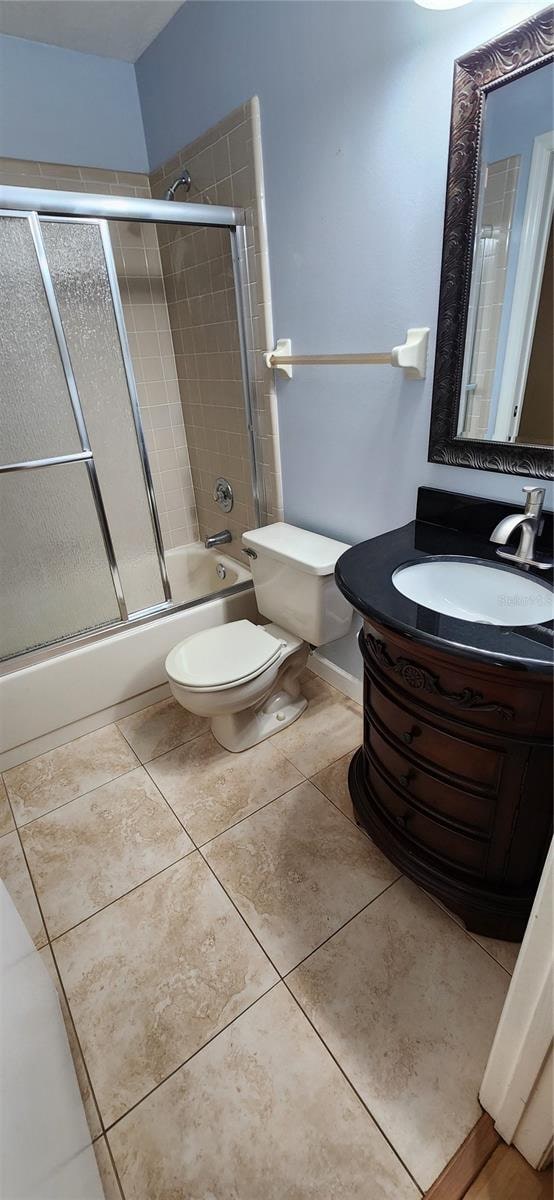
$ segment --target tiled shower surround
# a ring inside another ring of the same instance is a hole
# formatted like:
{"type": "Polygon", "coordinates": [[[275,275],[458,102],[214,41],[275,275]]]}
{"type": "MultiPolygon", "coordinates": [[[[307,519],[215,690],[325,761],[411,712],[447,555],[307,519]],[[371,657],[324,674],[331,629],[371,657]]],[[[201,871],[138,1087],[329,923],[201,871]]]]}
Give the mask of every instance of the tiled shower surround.
{"type": "MultiPolygon", "coordinates": [[[[227,552],[239,557],[241,532],[258,524],[253,503],[249,446],[244,407],[229,234],[222,230],[110,222],[110,230],[165,549],[187,544],[227,526],[234,538],[227,552]],[[224,515],[213,500],[214,482],[219,475],[230,479],[236,500],[232,513],[224,515]]],[[[254,424],[257,440],[262,522],[282,518],[275,395],[261,355],[272,337],[258,106],[253,100],[235,112],[151,176],[91,168],[0,158],[0,184],[141,197],[161,196],[185,162],[194,178],[189,200],[234,205],[248,209],[249,265],[253,322],[250,334],[255,351],[251,356],[255,396],[254,424]]]]}
{"type": "MultiPolygon", "coordinates": [[[[241,531],[257,523],[252,501],[248,441],[244,416],[229,234],[221,230],[180,230],[166,226],[158,232],[184,413],[201,536],[225,525],[234,533],[230,553],[239,553],[241,531]],[[237,501],[231,515],[220,514],[211,496],[216,476],[225,475],[232,484],[237,501]]],[[[254,424],[260,481],[262,523],[282,519],[282,505],[276,404],[272,378],[263,361],[263,353],[273,341],[268,258],[264,208],[259,103],[255,97],[187,146],[150,176],[153,197],[160,197],[186,166],[193,182],[188,196],[191,201],[243,207],[248,214],[247,235],[252,320],[250,365],[254,388],[254,424]]],[[[177,191],[176,200],[184,198],[186,193],[177,191]]]]}

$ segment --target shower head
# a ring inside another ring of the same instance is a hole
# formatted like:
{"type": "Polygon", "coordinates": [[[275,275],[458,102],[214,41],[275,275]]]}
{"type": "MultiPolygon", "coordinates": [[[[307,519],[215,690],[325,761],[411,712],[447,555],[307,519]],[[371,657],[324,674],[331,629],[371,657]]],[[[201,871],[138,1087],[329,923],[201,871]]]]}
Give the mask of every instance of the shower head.
{"type": "Polygon", "coordinates": [[[187,192],[190,190],[192,182],[191,177],[188,170],[184,169],[182,173],[166,191],[163,198],[167,201],[172,201],[175,197],[175,193],[179,187],[184,187],[187,192]]]}

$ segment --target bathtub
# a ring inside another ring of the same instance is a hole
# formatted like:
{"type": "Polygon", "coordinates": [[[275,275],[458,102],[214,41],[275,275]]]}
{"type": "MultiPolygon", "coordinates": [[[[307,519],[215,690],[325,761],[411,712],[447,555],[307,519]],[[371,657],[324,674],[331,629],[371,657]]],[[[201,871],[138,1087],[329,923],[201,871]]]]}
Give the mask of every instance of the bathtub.
{"type": "Polygon", "coordinates": [[[159,616],[142,620],[122,630],[95,633],[87,644],[46,649],[44,660],[13,668],[0,677],[0,772],[170,695],[164,668],[165,656],[176,643],[194,633],[213,626],[240,619],[258,620],[250,572],[238,560],[197,543],[165,552],[174,608],[159,616]]]}

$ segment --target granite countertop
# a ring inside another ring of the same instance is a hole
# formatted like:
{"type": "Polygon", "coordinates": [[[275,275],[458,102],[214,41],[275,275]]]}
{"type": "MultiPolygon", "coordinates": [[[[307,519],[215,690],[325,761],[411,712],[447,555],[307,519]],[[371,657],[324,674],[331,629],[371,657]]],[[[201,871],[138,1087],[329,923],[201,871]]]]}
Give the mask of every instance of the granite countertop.
{"type": "MultiPolygon", "coordinates": [[[[496,547],[479,531],[449,528],[444,525],[417,519],[404,526],[353,546],[341,556],[336,565],[335,576],[339,589],[362,616],[369,619],[373,618],[392,630],[402,633],[416,642],[476,660],[481,658],[513,667],[518,665],[524,670],[545,671],[552,662],[554,642],[554,620],[544,624],[513,627],[472,622],[440,614],[404,597],[394,586],[391,576],[397,567],[433,556],[461,556],[491,561],[497,566],[513,569],[496,556],[496,547]]],[[[527,574],[545,583],[552,584],[552,571],[530,570],[527,574]]],[[[428,496],[425,504],[418,504],[418,511],[429,510],[428,496]]],[[[495,523],[486,521],[487,528],[491,531],[495,523]]]]}

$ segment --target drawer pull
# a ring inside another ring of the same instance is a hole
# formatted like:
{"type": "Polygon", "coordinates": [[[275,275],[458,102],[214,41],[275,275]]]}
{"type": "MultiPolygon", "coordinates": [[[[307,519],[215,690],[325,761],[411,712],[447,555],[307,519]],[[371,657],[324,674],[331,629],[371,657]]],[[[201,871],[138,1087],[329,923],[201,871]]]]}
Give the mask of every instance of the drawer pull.
{"type": "Polygon", "coordinates": [[[411,818],[413,814],[407,809],[403,814],[398,814],[397,819],[398,823],[405,829],[406,829],[411,818]]]}
{"type": "Polygon", "coordinates": [[[417,725],[414,725],[410,731],[405,732],[401,734],[401,739],[405,744],[410,745],[416,737],[420,735],[421,731],[417,725]]]}
{"type": "Polygon", "coordinates": [[[408,787],[412,781],[415,777],[415,771],[410,771],[405,774],[401,774],[399,777],[399,783],[404,787],[408,787]]]}

